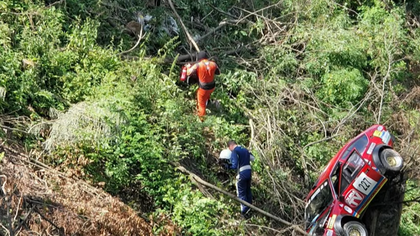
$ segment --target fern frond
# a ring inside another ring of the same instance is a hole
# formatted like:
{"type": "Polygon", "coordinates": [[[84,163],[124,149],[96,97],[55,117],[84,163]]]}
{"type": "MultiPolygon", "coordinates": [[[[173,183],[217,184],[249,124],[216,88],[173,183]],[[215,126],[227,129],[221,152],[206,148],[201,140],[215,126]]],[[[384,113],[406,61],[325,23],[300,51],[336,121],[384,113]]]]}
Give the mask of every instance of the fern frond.
{"type": "Polygon", "coordinates": [[[97,103],[91,103],[83,102],[71,106],[66,113],[58,114],[58,119],[53,123],[49,137],[44,144],[44,148],[49,151],[53,150],[57,145],[68,145],[75,144],[79,142],[85,142],[89,144],[103,146],[107,146],[109,141],[119,135],[118,134],[119,126],[124,122],[123,118],[117,112],[113,112],[97,103]]]}

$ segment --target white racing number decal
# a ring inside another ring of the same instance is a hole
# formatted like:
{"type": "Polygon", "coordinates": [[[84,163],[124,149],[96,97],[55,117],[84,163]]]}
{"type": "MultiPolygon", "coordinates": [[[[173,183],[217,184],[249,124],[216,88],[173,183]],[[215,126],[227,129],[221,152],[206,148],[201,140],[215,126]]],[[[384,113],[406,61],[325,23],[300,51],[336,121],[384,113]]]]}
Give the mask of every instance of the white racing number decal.
{"type": "Polygon", "coordinates": [[[373,190],[377,183],[376,181],[369,177],[368,177],[363,171],[355,181],[354,180],[353,186],[358,190],[364,194],[367,195],[373,190]]]}

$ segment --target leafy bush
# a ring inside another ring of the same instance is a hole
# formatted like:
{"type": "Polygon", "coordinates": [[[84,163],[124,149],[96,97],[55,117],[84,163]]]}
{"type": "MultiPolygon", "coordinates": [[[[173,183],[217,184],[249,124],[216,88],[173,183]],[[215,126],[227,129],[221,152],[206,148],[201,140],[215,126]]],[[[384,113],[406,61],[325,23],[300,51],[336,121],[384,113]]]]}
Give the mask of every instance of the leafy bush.
{"type": "MultiPolygon", "coordinates": [[[[340,15],[330,19],[327,19],[319,24],[328,22],[331,26],[330,28],[326,28],[321,25],[315,25],[311,27],[317,27],[312,33],[308,35],[310,41],[306,47],[305,58],[305,67],[310,74],[322,76],[322,75],[338,68],[345,68],[347,67],[359,69],[363,69],[367,64],[367,57],[365,53],[366,49],[366,42],[364,38],[351,27],[351,22],[346,16],[340,15]]],[[[298,27],[299,35],[303,34],[298,27]]]]}
{"type": "MultiPolygon", "coordinates": [[[[400,225],[400,229],[398,235],[401,236],[420,235],[420,217],[417,212],[420,212],[420,204],[417,202],[411,202],[404,208],[402,217],[400,225]]],[[[409,180],[407,183],[407,190],[405,194],[405,201],[410,201],[413,199],[417,199],[420,193],[418,189],[419,189],[418,183],[409,180]]]]}
{"type": "Polygon", "coordinates": [[[375,1],[375,5],[372,7],[363,6],[361,12],[359,24],[359,29],[363,32],[363,36],[368,39],[369,44],[367,53],[371,59],[368,63],[374,68],[378,68],[382,76],[386,76],[387,73],[395,74],[399,71],[404,69],[404,66],[400,67],[401,63],[397,61],[402,57],[407,39],[406,31],[403,30],[404,24],[404,10],[399,7],[394,7],[391,11],[387,11],[383,3],[379,1],[375,1]]]}
{"type": "Polygon", "coordinates": [[[267,70],[264,74],[266,79],[273,78],[278,79],[278,77],[285,78],[292,82],[299,64],[299,62],[295,54],[290,51],[292,50],[286,50],[285,48],[268,46],[263,48],[260,53],[261,53],[265,59],[261,62],[267,65],[262,67],[267,70]]]}
{"type": "Polygon", "coordinates": [[[343,70],[331,71],[330,73],[326,73],[322,78],[322,83],[321,88],[317,94],[320,99],[328,103],[344,108],[349,108],[353,106],[360,101],[368,87],[369,83],[362,75],[358,69],[349,70],[341,69],[343,70]]]}

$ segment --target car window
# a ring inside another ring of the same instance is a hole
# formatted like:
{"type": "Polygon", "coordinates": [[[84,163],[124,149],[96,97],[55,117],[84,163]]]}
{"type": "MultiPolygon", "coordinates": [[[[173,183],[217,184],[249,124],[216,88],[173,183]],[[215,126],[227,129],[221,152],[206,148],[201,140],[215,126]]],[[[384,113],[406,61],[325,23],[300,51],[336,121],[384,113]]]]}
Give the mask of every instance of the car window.
{"type": "Polygon", "coordinates": [[[351,152],[355,147],[357,151],[362,154],[364,151],[368,143],[368,139],[366,135],[364,134],[352,143],[347,149],[341,157],[341,161],[342,160],[346,159],[349,153],[350,152],[351,152]]]}
{"type": "Polygon", "coordinates": [[[339,182],[340,166],[340,162],[336,162],[338,163],[334,166],[332,173],[331,171],[331,181],[333,185],[333,189],[336,195],[340,194],[339,193],[339,182]]]}
{"type": "Polygon", "coordinates": [[[310,198],[306,206],[305,211],[305,218],[308,225],[306,226],[309,226],[322,212],[328,205],[330,205],[333,199],[332,193],[329,184],[328,186],[328,181],[326,181],[320,185],[310,198]]]}
{"type": "Polygon", "coordinates": [[[341,185],[340,192],[342,193],[357,176],[360,171],[365,164],[365,163],[358,152],[357,152],[355,148],[354,150],[348,159],[343,166],[342,171],[341,185]]]}

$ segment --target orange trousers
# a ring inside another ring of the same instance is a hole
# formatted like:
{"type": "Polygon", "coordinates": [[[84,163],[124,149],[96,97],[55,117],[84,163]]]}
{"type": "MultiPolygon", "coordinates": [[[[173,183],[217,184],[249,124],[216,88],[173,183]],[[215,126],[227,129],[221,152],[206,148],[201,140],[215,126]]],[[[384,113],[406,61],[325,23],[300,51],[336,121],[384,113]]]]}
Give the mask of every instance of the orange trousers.
{"type": "Polygon", "coordinates": [[[205,90],[201,88],[198,88],[197,93],[197,101],[198,115],[199,117],[203,117],[206,113],[206,104],[208,100],[209,100],[211,95],[214,90],[214,88],[210,90],[205,90]]]}

